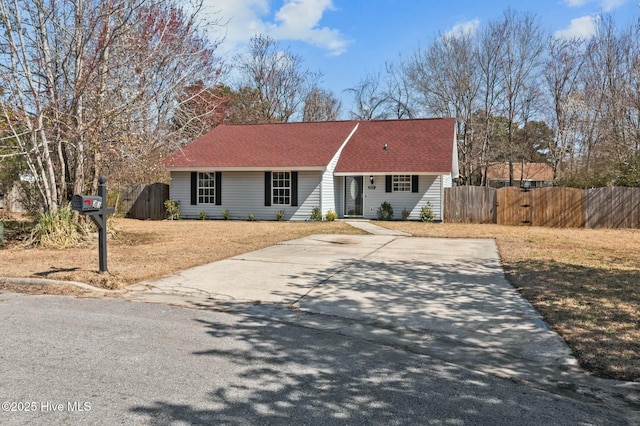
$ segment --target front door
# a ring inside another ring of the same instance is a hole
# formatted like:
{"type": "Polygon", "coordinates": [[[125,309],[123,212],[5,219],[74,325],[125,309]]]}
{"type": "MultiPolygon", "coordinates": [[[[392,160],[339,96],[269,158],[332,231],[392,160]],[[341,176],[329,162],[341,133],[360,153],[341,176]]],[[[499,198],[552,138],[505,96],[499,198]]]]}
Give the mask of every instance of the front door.
{"type": "Polygon", "coordinates": [[[345,176],[345,216],[352,217],[363,216],[363,176],[345,176]]]}

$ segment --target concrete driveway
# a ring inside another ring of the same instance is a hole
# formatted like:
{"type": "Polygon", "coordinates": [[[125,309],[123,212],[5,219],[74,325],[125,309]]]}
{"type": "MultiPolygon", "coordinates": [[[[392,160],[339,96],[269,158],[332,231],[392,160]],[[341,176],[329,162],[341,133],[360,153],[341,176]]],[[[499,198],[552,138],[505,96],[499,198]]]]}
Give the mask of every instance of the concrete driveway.
{"type": "MultiPolygon", "coordinates": [[[[378,227],[367,222],[349,222],[354,226],[368,231],[371,235],[313,235],[181,272],[157,281],[137,285],[126,295],[129,299],[232,311],[264,320],[278,327],[314,331],[321,330],[355,341],[371,342],[383,347],[402,348],[405,352],[424,355],[443,362],[578,400],[604,405],[616,410],[627,411],[630,403],[637,408],[640,392],[637,384],[596,378],[585,375],[565,343],[505,279],[494,240],[417,238],[378,227]]],[[[631,424],[640,424],[640,417],[634,412],[631,424]]]]}
{"type": "Polygon", "coordinates": [[[355,223],[379,235],[315,235],[285,242],[271,247],[184,271],[154,282],[143,283],[135,287],[128,298],[220,308],[250,303],[263,307],[274,306],[287,307],[298,312],[325,315],[316,322],[330,322],[332,318],[348,319],[377,329],[413,334],[420,337],[426,346],[434,342],[424,336],[437,336],[438,341],[501,354],[516,359],[561,369],[572,368],[577,365],[564,341],[548,327],[527,301],[522,298],[505,279],[494,240],[484,239],[442,239],[410,237],[364,223],[355,223]]]}

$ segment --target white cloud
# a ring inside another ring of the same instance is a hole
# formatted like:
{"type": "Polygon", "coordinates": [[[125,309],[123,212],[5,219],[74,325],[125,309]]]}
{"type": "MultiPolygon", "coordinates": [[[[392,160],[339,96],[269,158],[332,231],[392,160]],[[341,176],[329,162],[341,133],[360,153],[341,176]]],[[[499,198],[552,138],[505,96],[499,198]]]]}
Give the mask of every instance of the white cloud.
{"type": "Polygon", "coordinates": [[[603,12],[609,12],[622,6],[629,2],[629,0],[564,0],[565,4],[570,7],[581,7],[586,5],[590,3],[594,3],[601,7],[603,12]]]}
{"type": "Polygon", "coordinates": [[[328,51],[333,55],[339,55],[346,51],[348,42],[339,30],[318,26],[325,11],[334,10],[332,0],[286,0],[280,9],[271,15],[270,0],[204,0],[210,11],[218,12],[215,16],[224,21],[229,21],[226,27],[226,39],[225,44],[233,49],[246,43],[250,38],[258,33],[268,34],[278,40],[293,40],[302,41],[328,51]]]}
{"type": "Polygon", "coordinates": [[[573,7],[581,7],[593,0],[565,0],[564,3],[568,5],[566,6],[573,7]]]}
{"type": "Polygon", "coordinates": [[[471,20],[458,23],[452,27],[449,31],[447,31],[442,35],[445,37],[458,37],[464,35],[471,35],[475,33],[480,25],[480,22],[478,18],[471,20]]]}
{"type": "Polygon", "coordinates": [[[269,13],[269,0],[205,0],[204,5],[204,12],[221,23],[227,23],[223,30],[226,35],[226,41],[232,45],[246,42],[253,34],[264,32],[266,27],[262,19],[263,16],[269,13]]]}
{"type": "Polygon", "coordinates": [[[568,39],[572,38],[585,39],[591,38],[596,32],[597,22],[599,18],[598,16],[588,16],[572,19],[570,24],[567,28],[560,30],[555,33],[555,37],[568,39]]]}
{"type": "Polygon", "coordinates": [[[609,12],[624,5],[629,2],[627,1],[629,0],[603,0],[600,2],[601,6],[605,12],[609,12]]]}

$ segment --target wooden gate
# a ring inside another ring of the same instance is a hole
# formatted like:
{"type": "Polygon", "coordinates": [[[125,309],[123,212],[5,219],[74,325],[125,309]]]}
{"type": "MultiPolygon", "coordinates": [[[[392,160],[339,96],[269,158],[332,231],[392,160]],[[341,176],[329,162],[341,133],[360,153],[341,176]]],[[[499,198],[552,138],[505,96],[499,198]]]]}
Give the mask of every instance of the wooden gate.
{"type": "Polygon", "coordinates": [[[526,190],[515,187],[507,187],[497,190],[497,223],[507,225],[547,226],[552,227],[585,227],[585,198],[583,190],[571,188],[538,188],[530,190],[526,190]]]}
{"type": "Polygon", "coordinates": [[[124,212],[126,217],[144,220],[148,219],[155,220],[161,220],[166,218],[166,214],[164,202],[169,199],[169,185],[161,183],[156,183],[149,185],[139,184],[128,187],[120,191],[120,196],[118,210],[124,212]]]}

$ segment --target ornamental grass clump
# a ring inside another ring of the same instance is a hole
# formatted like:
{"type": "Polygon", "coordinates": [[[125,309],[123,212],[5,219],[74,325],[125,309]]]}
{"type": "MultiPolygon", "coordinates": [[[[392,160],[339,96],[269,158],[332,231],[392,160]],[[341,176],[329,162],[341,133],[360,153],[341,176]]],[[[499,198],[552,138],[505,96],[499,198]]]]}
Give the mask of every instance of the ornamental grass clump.
{"type": "Polygon", "coordinates": [[[41,214],[32,230],[29,241],[31,245],[43,247],[61,248],[74,247],[87,240],[91,232],[90,225],[80,219],[78,215],[72,210],[70,204],[54,210],[51,210],[41,214]]]}

